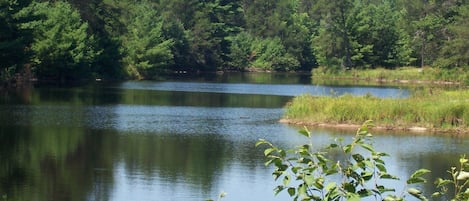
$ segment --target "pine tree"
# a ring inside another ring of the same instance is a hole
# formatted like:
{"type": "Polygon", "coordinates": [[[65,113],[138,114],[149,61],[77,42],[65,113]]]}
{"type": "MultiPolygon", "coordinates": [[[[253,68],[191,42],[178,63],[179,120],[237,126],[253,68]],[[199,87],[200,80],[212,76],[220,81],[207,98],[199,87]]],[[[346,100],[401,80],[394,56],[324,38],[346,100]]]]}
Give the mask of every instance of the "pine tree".
{"type": "Polygon", "coordinates": [[[142,2],[134,6],[135,10],[131,14],[132,21],[127,26],[127,32],[123,39],[122,46],[123,55],[125,55],[123,60],[129,76],[140,79],[147,78],[151,78],[155,76],[160,72],[166,71],[173,61],[173,55],[170,48],[175,44],[173,40],[164,38],[163,31],[163,22],[162,18],[150,4],[145,2],[142,2]]]}
{"type": "Polygon", "coordinates": [[[31,32],[31,43],[30,47],[32,55],[31,61],[37,69],[37,76],[45,78],[60,79],[62,80],[79,78],[90,72],[91,64],[99,52],[94,49],[95,42],[94,37],[88,33],[88,24],[82,21],[80,15],[77,10],[72,8],[70,4],[62,1],[58,1],[54,3],[46,2],[34,2],[20,11],[16,16],[25,21],[19,25],[23,30],[31,32]]]}
{"type": "Polygon", "coordinates": [[[469,67],[469,11],[469,5],[465,5],[458,8],[458,14],[455,18],[455,22],[449,25],[449,30],[451,35],[445,43],[442,49],[440,57],[437,61],[437,65],[441,67],[447,68],[464,67],[469,67]]]}

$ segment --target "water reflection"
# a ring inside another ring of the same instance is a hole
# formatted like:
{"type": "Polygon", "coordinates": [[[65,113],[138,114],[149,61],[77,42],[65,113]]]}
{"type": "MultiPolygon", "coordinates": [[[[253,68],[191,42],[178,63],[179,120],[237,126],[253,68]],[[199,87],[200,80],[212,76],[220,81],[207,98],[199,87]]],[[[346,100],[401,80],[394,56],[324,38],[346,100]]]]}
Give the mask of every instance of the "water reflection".
{"type": "MultiPolygon", "coordinates": [[[[229,194],[224,200],[290,200],[285,192],[275,197],[272,190],[276,185],[270,174],[272,168],[263,166],[264,158],[262,150],[253,147],[258,138],[265,138],[284,148],[290,148],[305,142],[304,138],[297,134],[297,128],[277,123],[283,112],[282,108],[294,93],[305,93],[311,86],[296,83],[298,78],[284,77],[286,86],[276,84],[271,77],[262,77],[255,81],[255,77],[238,77],[236,82],[230,82],[224,75],[220,79],[202,83],[198,80],[166,82],[134,82],[99,84],[80,87],[37,87],[21,94],[10,93],[0,100],[0,195],[6,194],[13,200],[202,200],[216,197],[221,190],[229,194]],[[263,84],[242,84],[237,82],[245,80],[263,84]],[[276,91],[278,95],[271,95],[276,91]]],[[[388,170],[402,178],[408,177],[411,172],[422,167],[434,170],[431,177],[444,176],[446,170],[462,153],[467,152],[468,139],[429,135],[394,135],[388,134],[377,134],[375,144],[378,150],[390,153],[392,157],[387,159],[388,170]]],[[[338,137],[350,140],[352,132],[316,129],[312,141],[318,149],[338,137]]],[[[402,91],[398,89],[386,88],[332,88],[358,94],[372,91],[380,96],[393,96],[402,91]]],[[[432,185],[425,185],[426,192],[431,192],[432,185]]],[[[403,186],[401,182],[391,184],[398,187],[403,186]]],[[[324,87],[322,91],[327,92],[331,89],[324,87]]]]}
{"type": "Polygon", "coordinates": [[[402,98],[408,96],[408,91],[394,88],[372,87],[355,87],[351,86],[347,87],[325,86],[316,85],[305,85],[291,84],[287,85],[273,84],[260,84],[238,83],[208,83],[190,82],[192,83],[184,82],[165,82],[125,82],[120,87],[124,89],[141,90],[173,91],[182,92],[194,92],[217,93],[244,94],[287,96],[296,96],[307,93],[317,96],[325,96],[349,94],[360,95],[370,94],[375,96],[385,98],[383,97],[402,98]]]}

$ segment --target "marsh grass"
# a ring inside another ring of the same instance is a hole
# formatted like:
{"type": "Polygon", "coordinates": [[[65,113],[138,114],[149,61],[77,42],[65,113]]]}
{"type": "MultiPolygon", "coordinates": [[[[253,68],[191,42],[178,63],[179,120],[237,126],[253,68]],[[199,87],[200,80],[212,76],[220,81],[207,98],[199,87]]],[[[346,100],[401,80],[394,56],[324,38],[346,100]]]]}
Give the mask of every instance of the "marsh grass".
{"type": "Polygon", "coordinates": [[[383,82],[406,82],[419,83],[417,82],[425,83],[432,82],[441,83],[445,83],[449,82],[468,85],[469,83],[469,74],[467,69],[462,68],[446,69],[427,67],[420,68],[412,67],[403,67],[395,69],[386,69],[382,68],[370,69],[357,69],[334,71],[328,71],[327,68],[320,67],[312,70],[312,74],[313,80],[334,79],[368,80],[380,81],[383,82]]]}
{"type": "Polygon", "coordinates": [[[435,90],[431,94],[420,91],[416,91],[410,97],[403,99],[382,98],[377,98],[370,95],[360,96],[353,96],[348,94],[335,97],[317,97],[310,95],[302,95],[295,98],[286,107],[285,118],[291,122],[300,122],[308,124],[315,124],[319,123],[332,124],[360,124],[367,120],[373,120],[376,125],[389,128],[398,128],[423,127],[436,130],[442,130],[449,129],[461,132],[469,132],[469,91],[465,90],[449,91],[439,90],[435,90]]]}

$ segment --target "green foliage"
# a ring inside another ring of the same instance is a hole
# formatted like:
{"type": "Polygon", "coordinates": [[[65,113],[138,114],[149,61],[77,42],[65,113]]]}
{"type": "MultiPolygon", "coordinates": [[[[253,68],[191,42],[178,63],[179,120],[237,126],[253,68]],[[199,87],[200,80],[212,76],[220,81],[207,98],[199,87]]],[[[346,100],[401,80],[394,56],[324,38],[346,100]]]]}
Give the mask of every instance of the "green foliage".
{"type": "Polygon", "coordinates": [[[313,47],[314,51],[317,55],[318,62],[320,66],[332,67],[334,69],[341,67],[348,68],[353,66],[352,60],[353,54],[353,47],[358,45],[352,36],[352,31],[351,22],[353,7],[353,1],[349,0],[338,0],[340,1],[324,2],[324,4],[320,4],[318,9],[321,11],[320,22],[317,33],[313,37],[313,47]]]}
{"type": "Polygon", "coordinates": [[[298,69],[300,66],[300,62],[294,56],[287,52],[287,51],[279,38],[268,38],[264,39],[260,38],[256,38],[245,32],[242,32],[231,39],[231,51],[229,55],[231,62],[231,68],[236,69],[244,70],[248,68],[254,68],[266,71],[292,71],[298,69]]]}
{"type": "Polygon", "coordinates": [[[32,61],[37,68],[37,75],[40,77],[54,77],[62,79],[67,78],[78,78],[89,72],[94,58],[100,53],[94,48],[95,40],[93,36],[88,33],[88,24],[82,20],[77,10],[71,7],[68,2],[58,1],[53,3],[47,2],[37,3],[39,2],[33,2],[27,7],[22,10],[15,16],[24,22],[20,24],[21,29],[31,32],[32,36],[31,41],[32,61]]]}
{"type": "Polygon", "coordinates": [[[0,28],[2,31],[0,35],[0,60],[2,61],[0,64],[0,80],[5,80],[11,78],[12,72],[16,71],[16,65],[23,61],[24,54],[22,54],[22,50],[24,46],[23,42],[20,36],[18,28],[17,28],[15,19],[13,17],[14,11],[15,13],[18,5],[17,1],[9,0],[0,0],[0,28]]]}
{"type": "Polygon", "coordinates": [[[299,67],[299,63],[294,56],[286,52],[285,48],[282,44],[280,38],[269,38],[265,39],[258,39],[253,42],[252,52],[254,59],[252,63],[251,62],[252,67],[258,68],[266,70],[294,70],[299,67]]]}
{"type": "Polygon", "coordinates": [[[163,38],[173,40],[174,43],[171,47],[171,51],[173,55],[173,61],[169,63],[169,68],[174,71],[179,71],[184,70],[195,71],[198,70],[191,67],[195,66],[190,62],[192,62],[189,57],[190,53],[190,49],[188,35],[184,28],[183,23],[173,18],[169,18],[165,17],[163,21],[163,38]]]}
{"type": "MultiPolygon", "coordinates": [[[[282,183],[274,189],[275,195],[285,190],[295,200],[358,200],[369,197],[379,200],[403,200],[406,196],[410,195],[421,200],[427,200],[418,189],[410,186],[417,184],[425,183],[426,181],[422,176],[430,171],[429,170],[421,169],[412,174],[407,181],[408,191],[398,195],[396,193],[396,189],[382,184],[386,180],[396,180],[398,178],[388,173],[383,158],[389,156],[385,153],[376,151],[372,143],[372,136],[369,132],[369,128],[372,127],[372,123],[368,120],[357,131],[356,135],[350,143],[345,143],[343,139],[338,139],[329,145],[322,151],[315,151],[312,143],[302,145],[292,150],[285,150],[278,147],[267,141],[262,139],[257,142],[255,146],[266,146],[264,154],[267,159],[265,166],[273,165],[275,169],[273,172],[274,179],[282,183]]],[[[304,135],[310,140],[311,134],[307,129],[299,132],[304,135]]]]}
{"type": "Polygon", "coordinates": [[[250,63],[255,57],[256,56],[253,51],[252,48],[254,40],[254,37],[249,34],[250,33],[244,32],[242,32],[233,37],[229,38],[231,44],[230,47],[230,54],[229,52],[228,56],[230,59],[229,66],[233,69],[244,70],[249,67],[250,67],[250,63]]]}
{"type": "Polygon", "coordinates": [[[288,30],[285,37],[283,37],[283,43],[288,53],[296,57],[299,63],[300,68],[304,70],[309,70],[316,65],[316,59],[311,46],[311,37],[313,30],[314,25],[312,23],[310,17],[307,13],[301,12],[296,12],[291,15],[291,24],[289,24],[288,30]]]}
{"type": "Polygon", "coordinates": [[[448,194],[449,189],[452,188],[454,197],[451,201],[458,201],[469,200],[469,161],[464,154],[459,160],[459,167],[452,167],[448,172],[452,178],[446,179],[438,178],[435,182],[436,187],[437,185],[438,191],[433,194],[432,197],[440,197],[444,195],[448,194]]]}
{"type": "Polygon", "coordinates": [[[345,79],[358,80],[382,82],[411,83],[421,83],[426,84],[437,83],[443,84],[446,82],[451,82],[454,84],[460,84],[464,85],[467,80],[469,80],[469,75],[466,71],[466,68],[457,68],[447,69],[427,67],[422,68],[410,67],[403,67],[395,69],[376,68],[374,69],[357,69],[343,70],[337,69],[333,72],[331,68],[323,67],[319,67],[312,70],[312,76],[314,80],[323,80],[339,78],[345,79]]]}
{"type": "Polygon", "coordinates": [[[213,71],[216,70],[222,70],[224,65],[226,65],[227,57],[229,50],[229,38],[235,35],[242,30],[240,23],[239,16],[242,12],[241,6],[239,2],[233,2],[218,0],[212,0],[214,1],[200,2],[196,4],[197,8],[193,17],[195,21],[188,31],[191,47],[191,54],[195,60],[193,61],[203,70],[213,71]]]}
{"type": "Polygon", "coordinates": [[[443,71],[468,68],[467,37],[468,2],[462,1],[405,1],[319,0],[315,1],[295,0],[284,1],[276,0],[238,1],[214,0],[163,0],[159,1],[99,0],[73,1],[1,0],[0,5],[0,26],[2,30],[0,37],[0,57],[3,61],[0,68],[8,68],[20,73],[22,64],[33,64],[39,77],[50,78],[76,78],[87,77],[90,73],[100,76],[121,77],[122,71],[134,78],[152,78],[160,74],[175,71],[259,70],[277,71],[307,70],[320,66],[330,73],[352,68],[373,68],[378,67],[393,68],[411,65],[422,67],[432,65],[443,71]],[[25,6],[22,12],[16,13],[25,6]]]}
{"type": "Polygon", "coordinates": [[[469,96],[468,92],[463,90],[449,91],[443,91],[435,89],[431,90],[426,89],[421,91],[416,91],[413,96],[403,99],[382,99],[370,96],[364,96],[358,97],[347,94],[342,96],[334,97],[316,97],[309,95],[303,95],[295,98],[286,108],[285,117],[293,122],[298,121],[302,122],[317,123],[328,123],[335,124],[339,123],[358,124],[369,119],[374,119],[375,123],[383,128],[392,129],[407,129],[413,127],[422,127],[437,130],[442,130],[451,129],[458,132],[464,132],[469,126],[469,106],[467,102],[469,96]]]}
{"type": "Polygon", "coordinates": [[[458,14],[455,18],[454,23],[448,26],[449,30],[451,34],[442,49],[440,53],[441,55],[436,62],[436,65],[444,68],[467,67],[469,66],[469,46],[467,42],[469,39],[469,5],[465,5],[458,8],[457,10],[458,14]]]}
{"type": "Polygon", "coordinates": [[[314,35],[312,39],[312,49],[314,50],[318,63],[321,67],[325,67],[329,71],[333,72],[337,72],[340,68],[342,63],[341,56],[336,52],[341,51],[342,47],[341,43],[335,35],[329,33],[336,33],[336,31],[329,30],[329,28],[325,25],[329,24],[325,21],[323,19],[320,24],[324,26],[320,26],[317,35],[314,35]]]}
{"type": "Polygon", "coordinates": [[[175,42],[171,39],[165,39],[163,36],[163,21],[159,15],[154,10],[149,3],[143,2],[137,4],[131,14],[132,21],[128,24],[127,31],[123,40],[123,55],[125,55],[123,60],[127,68],[127,72],[129,76],[139,79],[146,78],[150,78],[156,76],[158,72],[164,71],[169,66],[173,60],[173,56],[171,48],[175,42]]]}
{"type": "MultiPolygon", "coordinates": [[[[403,14],[389,1],[385,1],[378,3],[368,3],[360,1],[354,1],[348,0],[339,5],[334,5],[332,8],[324,5],[324,13],[319,24],[318,31],[313,37],[312,44],[315,54],[318,59],[319,65],[332,68],[332,71],[336,71],[340,67],[373,67],[378,66],[393,67],[403,65],[407,65],[414,60],[410,57],[411,51],[409,44],[409,38],[402,28],[398,26],[398,22],[402,19],[403,14]]],[[[338,1],[331,4],[340,2],[338,1]]]]}

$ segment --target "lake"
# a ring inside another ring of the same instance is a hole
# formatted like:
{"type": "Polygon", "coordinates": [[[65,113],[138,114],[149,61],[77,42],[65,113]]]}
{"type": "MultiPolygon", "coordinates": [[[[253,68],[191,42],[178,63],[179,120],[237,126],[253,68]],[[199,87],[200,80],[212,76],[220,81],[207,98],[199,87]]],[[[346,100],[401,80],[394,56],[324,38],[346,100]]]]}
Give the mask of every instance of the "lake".
{"type": "MultiPolygon", "coordinates": [[[[273,190],[277,184],[271,175],[272,167],[264,167],[263,150],[254,146],[258,139],[263,138],[283,147],[294,147],[308,140],[298,134],[299,128],[278,123],[283,113],[283,106],[295,96],[305,93],[322,96],[349,93],[357,95],[371,94],[379,97],[404,98],[410,94],[404,89],[389,87],[312,85],[309,75],[287,74],[233,74],[201,76],[197,78],[176,77],[161,81],[133,81],[114,83],[100,82],[77,86],[68,86],[37,84],[33,86],[3,92],[0,97],[0,196],[7,195],[9,201],[30,201],[99,200],[120,201],[137,200],[142,201],[197,200],[216,199],[220,192],[227,192],[224,201],[250,201],[291,200],[286,192],[274,197],[273,190]]],[[[432,169],[429,185],[421,186],[427,191],[432,191],[433,180],[439,176],[445,176],[445,171],[456,162],[461,154],[469,153],[469,138],[447,134],[407,133],[376,133],[374,143],[378,150],[392,155],[386,159],[388,171],[404,179],[419,168],[432,169]]],[[[335,138],[350,139],[355,132],[328,129],[312,129],[314,146],[323,147],[335,138]]],[[[390,183],[399,190],[404,188],[403,181],[390,183]]]]}

